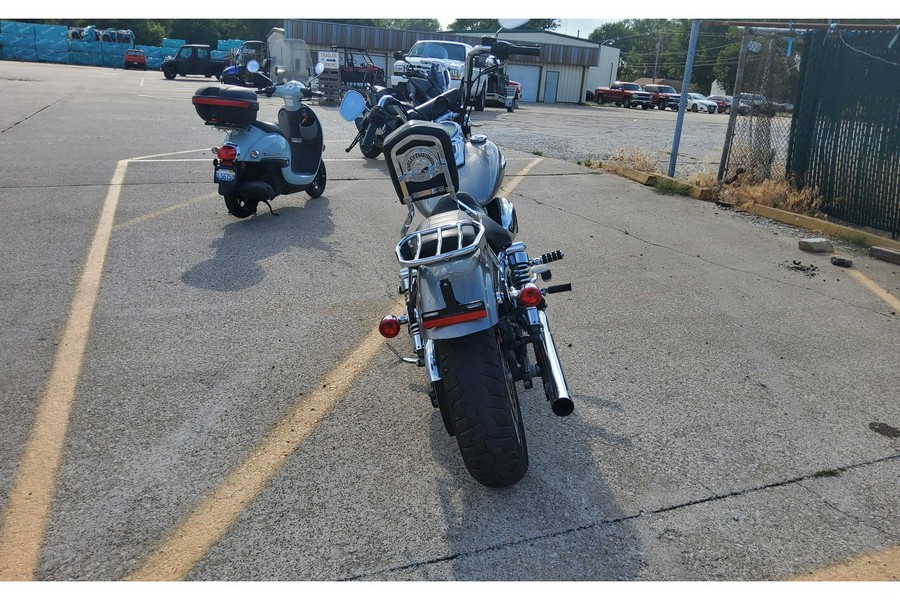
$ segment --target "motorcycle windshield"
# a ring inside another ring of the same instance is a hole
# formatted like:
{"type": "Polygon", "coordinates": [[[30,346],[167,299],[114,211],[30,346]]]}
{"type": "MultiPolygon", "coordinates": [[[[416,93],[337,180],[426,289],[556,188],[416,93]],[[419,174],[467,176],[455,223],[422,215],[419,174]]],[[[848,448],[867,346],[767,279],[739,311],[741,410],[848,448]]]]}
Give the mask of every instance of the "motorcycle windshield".
{"type": "Polygon", "coordinates": [[[270,48],[273,67],[277,72],[276,76],[272,77],[273,81],[299,81],[305,84],[315,75],[315,64],[308,45],[304,40],[284,38],[278,45],[270,48]]]}

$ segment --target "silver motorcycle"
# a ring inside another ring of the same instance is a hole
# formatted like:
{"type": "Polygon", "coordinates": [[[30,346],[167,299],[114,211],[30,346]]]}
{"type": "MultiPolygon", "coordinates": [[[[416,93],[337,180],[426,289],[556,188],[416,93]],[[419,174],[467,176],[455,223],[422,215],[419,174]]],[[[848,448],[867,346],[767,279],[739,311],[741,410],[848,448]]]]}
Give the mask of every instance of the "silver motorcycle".
{"type": "MultiPolygon", "coordinates": [[[[516,45],[488,36],[467,55],[463,93],[456,94],[462,105],[460,121],[431,122],[412,119],[399,127],[384,140],[384,153],[395,192],[409,211],[395,250],[400,266],[400,290],[407,304],[403,315],[388,315],[380,322],[379,330],[387,339],[397,336],[405,325],[411,340],[413,356],[403,360],[425,368],[432,403],[440,412],[447,432],[456,438],[466,468],[474,479],[488,487],[510,486],[521,480],[528,470],[528,455],[516,384],[520,380],[526,389],[533,388],[533,380],[539,377],[554,414],[567,417],[574,408],[547,319],[545,295],[571,290],[570,284],[541,288],[536,282],[550,280],[548,264],[563,257],[560,250],[531,259],[524,243],[514,241],[518,228],[515,208],[509,200],[499,195],[506,162],[498,147],[484,136],[464,134],[466,98],[472,98],[473,64],[476,59],[492,54],[497,69],[511,54],[539,55],[540,47],[516,45]],[[417,212],[424,219],[410,232],[417,212]]],[[[341,108],[342,117],[352,122],[362,110],[352,100],[341,108]]],[[[501,22],[501,27],[512,28],[525,22],[501,22]]]]}

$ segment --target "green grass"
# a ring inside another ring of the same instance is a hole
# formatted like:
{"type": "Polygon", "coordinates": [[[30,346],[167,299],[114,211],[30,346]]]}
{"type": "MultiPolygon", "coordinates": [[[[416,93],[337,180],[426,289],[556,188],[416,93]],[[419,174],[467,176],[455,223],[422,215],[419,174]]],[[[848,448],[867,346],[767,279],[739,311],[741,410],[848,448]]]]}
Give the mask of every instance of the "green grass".
{"type": "Polygon", "coordinates": [[[672,181],[668,179],[658,179],[654,186],[655,191],[661,194],[668,195],[689,195],[691,188],[691,186],[672,181]]]}
{"type": "Polygon", "coordinates": [[[865,234],[861,232],[852,232],[848,233],[840,233],[835,236],[851,244],[860,248],[868,248],[869,244],[867,243],[865,234]]]}

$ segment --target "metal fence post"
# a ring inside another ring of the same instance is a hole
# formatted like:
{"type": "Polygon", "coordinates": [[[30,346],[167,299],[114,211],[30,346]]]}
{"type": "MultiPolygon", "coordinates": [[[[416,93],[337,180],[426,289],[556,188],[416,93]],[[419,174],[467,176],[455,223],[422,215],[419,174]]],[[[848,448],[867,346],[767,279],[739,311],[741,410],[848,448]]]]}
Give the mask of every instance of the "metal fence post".
{"type": "Polygon", "coordinates": [[[674,177],[675,170],[680,139],[689,88],[690,79],[692,74],[693,61],[697,43],[697,39],[699,30],[700,20],[693,20],[692,24],[688,51],[681,93],[674,137],[668,172],[668,177],[674,177]]]}
{"type": "Polygon", "coordinates": [[[748,28],[744,27],[742,37],[739,58],[734,87],[732,95],[732,104],[727,127],[725,140],[718,173],[717,177],[717,181],[721,183],[725,176],[732,142],[734,134],[736,120],[740,109],[740,96],[742,89],[743,78],[747,52],[747,48],[749,41],[749,32],[748,28]]]}

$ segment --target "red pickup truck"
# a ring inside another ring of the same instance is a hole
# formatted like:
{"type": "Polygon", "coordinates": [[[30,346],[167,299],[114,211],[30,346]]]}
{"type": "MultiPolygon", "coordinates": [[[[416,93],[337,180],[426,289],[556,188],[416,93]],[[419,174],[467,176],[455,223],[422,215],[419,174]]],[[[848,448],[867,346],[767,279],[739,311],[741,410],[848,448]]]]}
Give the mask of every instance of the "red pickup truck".
{"type": "Polygon", "coordinates": [[[643,86],[645,90],[651,93],[652,104],[661,110],[665,110],[667,107],[677,111],[679,106],[680,99],[680,95],[672,86],[657,84],[648,84],[643,86]]]}
{"type": "Polygon", "coordinates": [[[594,92],[594,101],[598,104],[602,104],[606,102],[614,102],[616,106],[623,106],[627,108],[640,105],[645,110],[653,107],[651,92],[644,91],[638,83],[616,81],[610,87],[597,87],[594,92]]]}

